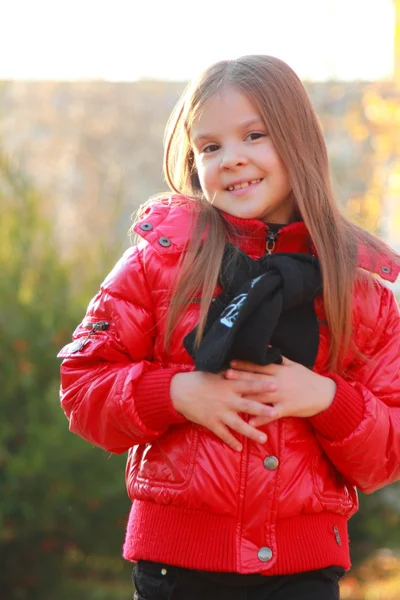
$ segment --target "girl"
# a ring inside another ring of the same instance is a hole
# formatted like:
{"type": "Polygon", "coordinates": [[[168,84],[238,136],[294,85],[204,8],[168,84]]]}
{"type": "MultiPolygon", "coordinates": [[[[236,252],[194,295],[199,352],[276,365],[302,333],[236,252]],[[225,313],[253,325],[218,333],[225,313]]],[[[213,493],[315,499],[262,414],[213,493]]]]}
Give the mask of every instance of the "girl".
{"type": "Polygon", "coordinates": [[[295,73],[284,62],[269,56],[248,56],[215,64],[188,87],[170,119],[165,141],[165,178],[175,195],[153,199],[141,208],[134,230],[142,240],[128,251],[105,280],[69,344],[61,352],[61,402],[73,432],[111,453],[129,452],[126,473],[127,490],[132,503],[123,556],[137,564],[134,576],[137,599],[157,600],[214,598],[265,600],[339,598],[339,579],[350,566],[347,522],[357,509],[357,487],[367,494],[400,478],[400,318],[394,295],[375,276],[394,282],[400,270],[400,258],[379,240],[347,221],[335,204],[331,190],[326,148],[317,118],[305,90],[295,73]]]}

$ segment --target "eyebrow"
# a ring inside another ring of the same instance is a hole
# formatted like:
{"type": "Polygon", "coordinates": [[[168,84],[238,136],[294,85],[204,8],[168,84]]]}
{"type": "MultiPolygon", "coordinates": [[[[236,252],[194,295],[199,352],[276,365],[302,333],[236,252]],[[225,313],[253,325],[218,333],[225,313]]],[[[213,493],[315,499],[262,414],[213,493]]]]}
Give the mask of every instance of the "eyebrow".
{"type": "MultiPolygon", "coordinates": [[[[239,124],[238,129],[245,129],[252,125],[257,124],[262,124],[263,128],[265,125],[263,121],[260,117],[256,117],[251,119],[247,121],[242,122],[244,123],[239,124]]],[[[209,139],[215,136],[215,134],[210,134],[206,133],[194,137],[192,140],[193,143],[197,143],[205,139],[209,139]]]]}

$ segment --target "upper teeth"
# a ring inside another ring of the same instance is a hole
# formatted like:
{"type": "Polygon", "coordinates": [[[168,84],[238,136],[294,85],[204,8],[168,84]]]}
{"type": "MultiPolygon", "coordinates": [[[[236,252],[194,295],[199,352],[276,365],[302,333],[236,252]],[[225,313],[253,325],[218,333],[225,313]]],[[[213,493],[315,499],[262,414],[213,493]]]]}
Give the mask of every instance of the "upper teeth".
{"type": "Polygon", "coordinates": [[[256,180],[251,180],[251,181],[233,185],[228,187],[228,191],[232,191],[236,189],[239,189],[247,187],[252,184],[255,184],[261,181],[261,179],[254,179],[256,180]]]}

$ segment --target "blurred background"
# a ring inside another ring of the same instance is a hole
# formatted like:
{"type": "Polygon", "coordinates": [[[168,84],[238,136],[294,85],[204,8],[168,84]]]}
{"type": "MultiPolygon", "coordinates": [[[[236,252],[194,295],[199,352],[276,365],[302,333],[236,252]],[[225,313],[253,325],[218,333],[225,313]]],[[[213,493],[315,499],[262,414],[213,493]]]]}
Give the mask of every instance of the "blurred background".
{"type": "MultiPolygon", "coordinates": [[[[205,0],[192,4],[179,0],[140,3],[126,0],[52,0],[16,0],[2,4],[0,28],[0,410],[0,598],[6,600],[127,600],[133,596],[130,581],[131,566],[120,558],[129,503],[123,486],[125,457],[111,456],[68,433],[68,424],[58,404],[59,364],[55,354],[69,339],[100,283],[130,242],[128,234],[133,211],[152,194],[167,189],[162,176],[162,138],[166,121],[188,78],[216,60],[254,53],[272,54],[288,61],[305,83],[322,123],[329,150],[335,191],[344,211],[356,222],[374,232],[400,251],[400,0],[247,0],[243,7],[230,2],[205,0]]],[[[400,599],[400,486],[395,484],[370,496],[360,495],[361,511],[351,520],[351,545],[354,566],[342,583],[342,598],[355,600],[400,599]]],[[[400,286],[393,286],[399,298],[400,286]]]]}

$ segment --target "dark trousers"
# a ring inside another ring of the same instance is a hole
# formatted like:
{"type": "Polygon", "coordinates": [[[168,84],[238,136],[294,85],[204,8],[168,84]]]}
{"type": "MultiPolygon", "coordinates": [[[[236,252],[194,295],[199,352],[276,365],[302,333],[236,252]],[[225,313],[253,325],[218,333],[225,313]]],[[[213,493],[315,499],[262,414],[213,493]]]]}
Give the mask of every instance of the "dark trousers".
{"type": "Polygon", "coordinates": [[[266,577],[266,582],[259,585],[245,585],[235,586],[218,583],[201,573],[194,571],[147,561],[139,561],[135,568],[133,576],[135,591],[134,600],[339,600],[339,580],[344,572],[341,568],[335,568],[323,569],[292,575],[266,577]]]}

